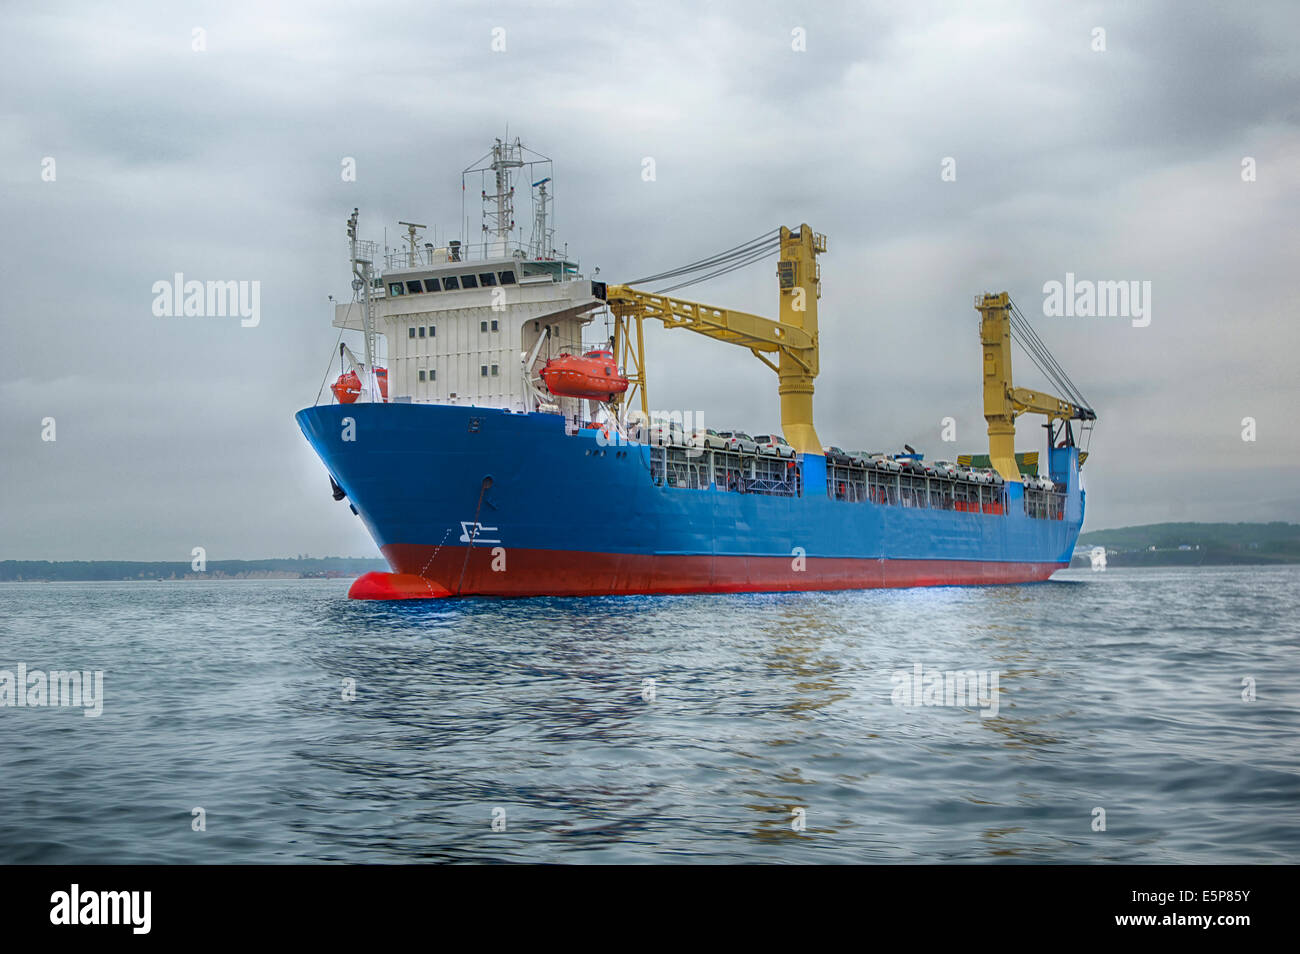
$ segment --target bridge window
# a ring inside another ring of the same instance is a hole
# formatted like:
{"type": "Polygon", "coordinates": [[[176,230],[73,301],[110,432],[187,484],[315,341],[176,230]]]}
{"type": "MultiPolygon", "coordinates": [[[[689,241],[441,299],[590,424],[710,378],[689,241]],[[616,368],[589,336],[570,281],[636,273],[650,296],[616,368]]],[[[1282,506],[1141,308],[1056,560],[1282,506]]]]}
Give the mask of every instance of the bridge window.
{"type": "Polygon", "coordinates": [[[503,271],[498,273],[501,285],[510,285],[516,283],[516,277],[513,271],[503,271]]]}
{"type": "Polygon", "coordinates": [[[420,280],[411,280],[406,282],[407,290],[410,294],[417,294],[423,292],[422,283],[420,280]]]}
{"type": "Polygon", "coordinates": [[[401,282],[394,282],[389,284],[389,294],[393,296],[399,296],[405,293],[404,287],[401,282]]]}
{"type": "Polygon", "coordinates": [[[461,287],[464,289],[470,289],[479,287],[475,275],[464,275],[459,278],[461,278],[461,287]]]}
{"type": "Polygon", "coordinates": [[[447,276],[443,278],[444,290],[458,290],[459,288],[458,280],[456,276],[447,276]]]}
{"type": "Polygon", "coordinates": [[[496,285],[497,283],[495,274],[491,272],[480,273],[478,277],[481,287],[491,287],[496,285]]]}
{"type": "Polygon", "coordinates": [[[424,283],[426,292],[436,292],[440,291],[440,286],[439,281],[435,278],[425,278],[424,283]]]}

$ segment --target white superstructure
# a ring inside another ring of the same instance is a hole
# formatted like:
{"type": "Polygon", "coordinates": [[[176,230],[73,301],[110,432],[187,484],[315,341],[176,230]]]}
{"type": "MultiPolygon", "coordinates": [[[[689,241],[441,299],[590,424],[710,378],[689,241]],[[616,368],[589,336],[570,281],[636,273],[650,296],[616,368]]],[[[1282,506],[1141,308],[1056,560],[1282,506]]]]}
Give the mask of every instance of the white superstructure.
{"type": "Polygon", "coordinates": [[[605,303],[593,293],[593,283],[582,275],[577,262],[555,252],[549,218],[552,204],[550,160],[527,151],[516,139],[512,144],[498,139],[484,160],[464,171],[463,180],[479,174],[483,180],[483,242],[471,246],[454,240],[441,247],[419,243],[421,225],[405,222],[407,248],[385,253],[382,275],[374,274],[373,260],[378,250],[373,243],[353,241],[354,272],[369,279],[355,281],[356,301],[336,305],[334,326],[367,333],[366,308],[369,304],[371,337],[383,337],[384,347],[375,346],[374,364],[387,367],[389,401],[468,404],[533,412],[546,403],[575,418],[581,413],[580,400],[550,396],[536,373],[549,357],[583,352],[583,330],[605,303]],[[516,175],[525,171],[533,203],[532,235],[525,243],[514,222],[516,175]]]}

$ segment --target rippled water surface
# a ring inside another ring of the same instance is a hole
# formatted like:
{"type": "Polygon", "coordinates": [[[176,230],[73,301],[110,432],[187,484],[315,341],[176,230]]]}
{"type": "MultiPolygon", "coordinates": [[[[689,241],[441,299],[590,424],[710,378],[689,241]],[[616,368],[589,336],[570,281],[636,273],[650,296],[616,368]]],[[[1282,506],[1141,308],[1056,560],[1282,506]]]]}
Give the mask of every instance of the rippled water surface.
{"type": "Polygon", "coordinates": [[[369,604],[346,600],[347,581],[0,585],[0,670],[104,670],[103,715],[93,719],[71,708],[0,708],[0,862],[545,861],[983,862],[1295,862],[1300,856],[1300,693],[1296,681],[1300,568],[1065,571],[1044,585],[836,593],[369,604]],[[973,706],[896,706],[893,673],[929,669],[997,672],[997,716],[973,706]],[[207,831],[192,831],[193,808],[203,808],[207,831]],[[1253,680],[1255,701],[1243,701],[1243,679],[1253,680]],[[343,699],[344,680],[355,679],[355,700],[343,699]]]}

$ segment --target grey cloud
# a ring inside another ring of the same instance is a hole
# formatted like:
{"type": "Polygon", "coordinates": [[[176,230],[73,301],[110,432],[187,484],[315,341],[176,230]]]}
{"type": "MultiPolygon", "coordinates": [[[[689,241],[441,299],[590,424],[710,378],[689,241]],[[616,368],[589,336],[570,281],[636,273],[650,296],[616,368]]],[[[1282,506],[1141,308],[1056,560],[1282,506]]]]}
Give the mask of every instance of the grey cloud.
{"type": "MultiPolygon", "coordinates": [[[[0,388],[5,489],[0,557],[186,559],[191,545],[207,545],[211,559],[298,553],[373,554],[359,521],[329,500],[323,475],[291,418],[316,395],[334,343],[326,295],[349,295],[342,222],[355,205],[370,237],[412,215],[449,235],[461,217],[459,174],[506,126],[556,161],[557,226],[583,263],[615,281],[689,261],[776,226],[806,221],[830,236],[821,314],[824,357],[816,404],[824,440],[887,450],[907,441],[938,457],[984,447],[973,294],[1008,288],[1032,317],[1048,278],[1149,278],[1156,287],[1153,325],[1035,319],[1040,331],[1102,414],[1089,465],[1090,527],[1178,519],[1300,519],[1296,442],[1287,435],[1297,396],[1291,357],[1300,345],[1293,288],[1300,171],[1295,9],[1280,3],[1223,11],[1202,5],[930,6],[839,4],[389,5],[367,14],[308,5],[179,11],[169,3],[11,12],[0,45],[0,174],[6,202],[4,340],[10,360],[0,388]],[[179,270],[189,277],[261,280],[263,324],[153,318],[150,286],[179,270]],[[957,418],[959,446],[938,442],[939,421],[957,418]],[[1260,442],[1241,442],[1239,419],[1258,417],[1260,442]],[[58,418],[57,445],[38,441],[43,416],[58,418]],[[1261,180],[1241,183],[1239,161],[1256,155],[1261,180]],[[1107,53],[1087,49],[1091,27],[1107,27],[1107,53]],[[58,182],[39,181],[41,156],[57,158],[58,182]],[[492,27],[506,27],[508,53],[489,51],[492,27]],[[942,157],[958,159],[957,183],[939,181],[942,157]],[[789,49],[794,26],[808,29],[808,53],[789,49]],[[190,51],[190,29],[207,28],[208,51],[190,51]],[[358,160],[358,182],[340,181],[342,157],[358,160]],[[642,157],[656,158],[658,181],[641,182],[642,157]]],[[[775,377],[746,355],[677,330],[651,336],[653,403],[702,410],[711,421],[763,430],[777,420],[775,377]]],[[[771,314],[776,300],[770,265],[690,291],[704,300],[771,314]]],[[[1042,441],[1033,421],[1025,421],[1023,445],[1042,441]]],[[[1020,379],[1041,385],[1022,357],[1020,379]]]]}

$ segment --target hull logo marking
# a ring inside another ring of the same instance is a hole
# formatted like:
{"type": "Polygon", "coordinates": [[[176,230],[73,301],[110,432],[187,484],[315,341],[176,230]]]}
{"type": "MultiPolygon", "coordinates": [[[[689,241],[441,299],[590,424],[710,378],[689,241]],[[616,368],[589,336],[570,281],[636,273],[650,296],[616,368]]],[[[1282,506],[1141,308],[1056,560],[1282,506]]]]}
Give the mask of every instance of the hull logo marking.
{"type": "Polygon", "coordinates": [[[475,542],[473,543],[500,544],[502,540],[487,537],[482,534],[486,532],[490,533],[498,531],[499,527],[490,527],[484,526],[476,521],[459,521],[462,530],[459,540],[466,543],[475,542]]]}

